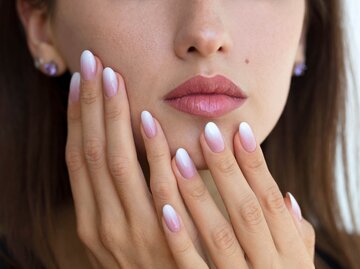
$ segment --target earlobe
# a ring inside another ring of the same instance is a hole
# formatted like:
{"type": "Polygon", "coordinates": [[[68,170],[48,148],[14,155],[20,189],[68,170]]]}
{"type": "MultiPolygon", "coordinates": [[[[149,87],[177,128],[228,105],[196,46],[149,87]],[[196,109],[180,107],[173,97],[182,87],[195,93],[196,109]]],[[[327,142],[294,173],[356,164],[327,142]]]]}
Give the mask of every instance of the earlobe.
{"type": "Polygon", "coordinates": [[[306,69],[307,69],[306,62],[306,41],[305,32],[303,29],[301,36],[297,50],[296,54],[295,61],[293,69],[293,75],[298,77],[303,75],[306,69]]]}
{"type": "Polygon", "coordinates": [[[67,70],[66,65],[64,60],[61,56],[53,42],[49,16],[48,16],[46,7],[38,8],[31,6],[28,1],[21,0],[17,0],[16,4],[18,15],[23,26],[26,37],[29,50],[34,60],[35,67],[48,76],[60,76],[67,70]]]}

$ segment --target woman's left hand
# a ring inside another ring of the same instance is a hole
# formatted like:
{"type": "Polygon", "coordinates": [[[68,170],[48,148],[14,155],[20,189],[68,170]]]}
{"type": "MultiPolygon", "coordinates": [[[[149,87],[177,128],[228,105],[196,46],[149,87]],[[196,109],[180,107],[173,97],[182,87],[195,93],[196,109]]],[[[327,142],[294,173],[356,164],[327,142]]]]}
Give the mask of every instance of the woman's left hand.
{"type": "MultiPolygon", "coordinates": [[[[284,199],[266,164],[261,148],[258,146],[250,126],[246,123],[240,124],[239,131],[234,138],[234,146],[235,156],[225,144],[221,132],[214,123],[208,123],[200,137],[200,141],[204,157],[213,177],[215,183],[223,200],[230,218],[230,224],[219,210],[198,173],[187,152],[183,149],[178,150],[172,162],[172,167],[177,179],[179,189],[215,265],[218,269],[229,268],[280,269],[284,268],[301,269],[315,268],[314,263],[315,232],[310,223],[301,217],[301,211],[294,198],[289,195],[284,199]]],[[[163,207],[164,216],[162,222],[169,245],[179,268],[183,269],[192,268],[196,264],[198,268],[209,268],[195,249],[179,215],[174,210],[169,204],[163,207]]]]}

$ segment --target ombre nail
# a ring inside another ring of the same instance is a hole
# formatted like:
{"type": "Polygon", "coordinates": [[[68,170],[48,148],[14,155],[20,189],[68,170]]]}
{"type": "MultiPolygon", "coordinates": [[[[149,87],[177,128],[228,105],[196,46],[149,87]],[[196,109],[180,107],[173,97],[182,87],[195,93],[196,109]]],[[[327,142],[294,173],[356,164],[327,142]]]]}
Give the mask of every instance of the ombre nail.
{"type": "Polygon", "coordinates": [[[155,122],[151,114],[147,111],[143,111],[141,114],[141,119],[142,123],[145,133],[148,138],[151,138],[155,136],[157,131],[155,122]]]}
{"type": "Polygon", "coordinates": [[[176,232],[180,231],[180,222],[176,213],[174,209],[171,205],[167,204],[165,205],[164,205],[162,210],[166,225],[172,232],[176,232]]]}
{"type": "Polygon", "coordinates": [[[300,207],[295,198],[290,192],[287,192],[287,196],[288,195],[290,199],[291,205],[293,211],[297,217],[300,222],[302,219],[302,215],[300,207]]]}
{"type": "Polygon", "coordinates": [[[250,153],[255,151],[257,144],[256,146],[256,142],[255,137],[251,128],[249,124],[245,122],[242,122],[239,126],[239,128],[240,140],[245,150],[250,153]]]}
{"type": "Polygon", "coordinates": [[[105,93],[107,97],[112,97],[116,95],[118,90],[118,81],[117,77],[115,73],[111,68],[108,67],[103,70],[103,79],[104,83],[105,93]]]}
{"type": "Polygon", "coordinates": [[[80,95],[80,73],[76,72],[75,72],[72,76],[70,83],[69,99],[71,103],[73,103],[78,102],[80,95]]]}
{"type": "Polygon", "coordinates": [[[81,76],[86,80],[91,80],[95,77],[96,73],[96,61],[94,56],[89,50],[85,50],[81,55],[81,61],[80,59],[81,65],[81,76]]]}
{"type": "Polygon", "coordinates": [[[181,148],[179,148],[176,152],[175,160],[181,174],[184,178],[188,179],[192,178],[195,174],[195,167],[189,155],[185,149],[181,148]]]}
{"type": "Polygon", "coordinates": [[[206,124],[205,129],[205,138],[209,146],[212,151],[217,153],[222,152],[225,148],[224,140],[220,131],[216,124],[212,122],[210,122],[206,124]]]}

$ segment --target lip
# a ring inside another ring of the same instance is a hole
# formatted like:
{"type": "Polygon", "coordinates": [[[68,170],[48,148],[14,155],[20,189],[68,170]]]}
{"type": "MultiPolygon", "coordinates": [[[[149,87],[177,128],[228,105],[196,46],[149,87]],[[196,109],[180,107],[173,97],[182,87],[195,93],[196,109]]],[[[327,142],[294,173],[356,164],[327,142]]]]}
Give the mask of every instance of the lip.
{"type": "Polygon", "coordinates": [[[198,75],[186,81],[174,89],[164,97],[165,102],[174,108],[178,110],[189,114],[211,118],[222,116],[239,107],[246,101],[247,95],[242,91],[243,90],[230,80],[223,76],[219,75],[209,78],[198,75]]]}

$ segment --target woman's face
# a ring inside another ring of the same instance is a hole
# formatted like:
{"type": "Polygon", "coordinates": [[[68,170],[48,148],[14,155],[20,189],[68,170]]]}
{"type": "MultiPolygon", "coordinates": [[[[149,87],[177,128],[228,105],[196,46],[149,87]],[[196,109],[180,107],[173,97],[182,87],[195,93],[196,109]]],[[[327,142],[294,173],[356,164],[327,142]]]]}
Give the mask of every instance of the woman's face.
{"type": "Polygon", "coordinates": [[[140,115],[143,110],[148,110],[158,119],[166,135],[172,156],[179,147],[186,148],[199,169],[206,168],[199,142],[199,135],[208,121],[213,121],[219,126],[228,145],[232,147],[233,137],[241,121],[247,121],[252,127],[260,143],[267,137],[279,119],[287,99],[293,67],[300,43],[305,10],[305,0],[242,0],[238,1],[202,0],[77,0],[57,0],[52,24],[52,28],[55,44],[72,72],[80,70],[79,61],[81,52],[85,49],[89,49],[102,60],[104,66],[109,66],[122,75],[125,81],[130,105],[135,139],[139,152],[145,154],[140,133],[140,115]],[[219,74],[227,77],[240,87],[248,97],[243,105],[228,113],[219,117],[197,116],[178,111],[164,101],[164,96],[177,86],[196,75],[213,76],[219,74]]]}

